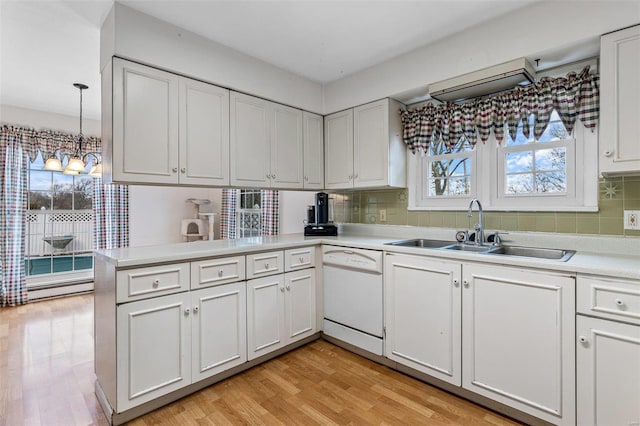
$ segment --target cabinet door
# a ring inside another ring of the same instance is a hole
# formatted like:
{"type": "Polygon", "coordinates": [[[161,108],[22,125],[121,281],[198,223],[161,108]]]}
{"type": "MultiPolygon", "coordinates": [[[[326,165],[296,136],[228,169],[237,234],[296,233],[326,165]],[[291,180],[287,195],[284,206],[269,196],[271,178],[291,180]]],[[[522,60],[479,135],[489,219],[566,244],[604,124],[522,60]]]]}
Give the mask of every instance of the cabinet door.
{"type": "Polygon", "coordinates": [[[384,273],[385,315],[386,339],[385,344],[385,356],[400,363],[460,387],[461,381],[461,267],[460,263],[431,260],[425,257],[391,254],[385,257],[384,273]]]}
{"type": "Polygon", "coordinates": [[[575,329],[575,278],[537,271],[481,265],[464,265],[463,269],[463,387],[467,389],[555,424],[575,424],[575,346],[573,342],[575,329]]]}
{"type": "Polygon", "coordinates": [[[600,77],[600,122],[599,126],[600,160],[600,172],[605,173],[636,172],[640,171],[640,147],[637,136],[638,117],[640,117],[640,60],[640,25],[605,35],[601,39],[600,77]]]}
{"type": "Polygon", "coordinates": [[[577,421],[577,425],[629,425],[640,424],[640,327],[611,321],[586,317],[577,315],[577,324],[577,421]]]}
{"type": "Polygon", "coordinates": [[[242,187],[270,187],[270,160],[268,110],[268,101],[235,92],[230,92],[230,161],[231,185],[242,187]]]}
{"type": "Polygon", "coordinates": [[[302,126],[302,111],[297,109],[274,103],[269,103],[271,136],[270,140],[271,158],[270,174],[272,187],[281,188],[303,188],[303,149],[302,126]]]}
{"type": "Polygon", "coordinates": [[[310,268],[284,274],[285,284],[285,312],[286,344],[291,343],[313,334],[316,330],[316,304],[315,300],[316,290],[316,268],[310,268]]]}
{"type": "Polygon", "coordinates": [[[180,183],[206,185],[229,185],[229,90],[186,78],[180,78],[180,170],[179,179],[180,183]]]}
{"type": "Polygon", "coordinates": [[[243,363],[247,361],[246,336],[246,282],[240,282],[213,287],[191,292],[191,301],[193,314],[192,321],[192,378],[194,382],[216,374],[243,363]]]}
{"type": "Polygon", "coordinates": [[[303,150],[304,158],[304,189],[324,189],[324,130],[323,117],[319,115],[313,114],[305,111],[303,114],[303,140],[304,146],[303,150]]]}
{"type": "Polygon", "coordinates": [[[367,187],[384,186],[388,184],[389,161],[389,124],[388,119],[389,113],[388,100],[385,99],[354,108],[353,124],[354,137],[353,142],[354,152],[353,157],[354,187],[367,187]]]}
{"type": "Polygon", "coordinates": [[[284,345],[283,337],[284,333],[284,278],[282,274],[247,281],[247,320],[248,360],[253,359],[277,349],[284,345]]]}
{"type": "Polygon", "coordinates": [[[113,180],[118,181],[148,183],[178,183],[178,76],[152,68],[114,58],[113,65],[113,180]]]}
{"type": "Polygon", "coordinates": [[[325,125],[325,189],[332,189],[353,188],[353,109],[340,112],[326,116],[324,121],[325,125]]]}
{"type": "Polygon", "coordinates": [[[177,294],[123,304],[117,307],[117,412],[121,412],[176,390],[191,383],[191,314],[189,292],[177,294]]]}

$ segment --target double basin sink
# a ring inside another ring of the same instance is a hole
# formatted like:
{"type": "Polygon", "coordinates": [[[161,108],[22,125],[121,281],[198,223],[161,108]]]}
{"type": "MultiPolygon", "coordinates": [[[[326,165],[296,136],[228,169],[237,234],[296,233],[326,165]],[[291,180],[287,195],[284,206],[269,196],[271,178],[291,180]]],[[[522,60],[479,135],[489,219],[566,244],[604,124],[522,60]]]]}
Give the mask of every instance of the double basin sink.
{"type": "Polygon", "coordinates": [[[426,248],[471,252],[494,255],[502,255],[554,260],[566,262],[574,255],[576,251],[570,250],[530,247],[508,246],[479,245],[464,243],[452,243],[451,241],[424,239],[412,239],[386,243],[389,245],[405,247],[426,248]]]}

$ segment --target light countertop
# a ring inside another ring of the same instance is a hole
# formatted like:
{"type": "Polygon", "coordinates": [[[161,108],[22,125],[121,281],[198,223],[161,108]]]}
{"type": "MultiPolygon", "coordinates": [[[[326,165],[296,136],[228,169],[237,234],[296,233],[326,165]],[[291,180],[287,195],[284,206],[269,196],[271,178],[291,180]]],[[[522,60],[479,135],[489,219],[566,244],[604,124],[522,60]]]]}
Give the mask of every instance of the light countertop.
{"type": "Polygon", "coordinates": [[[219,240],[137,247],[96,251],[96,259],[108,262],[118,268],[127,268],[162,263],[176,262],[273,250],[281,250],[308,245],[330,244],[342,246],[434,257],[443,259],[485,263],[515,267],[535,268],[567,274],[585,274],[604,275],[623,278],[640,279],[640,251],[636,251],[637,241],[624,241],[623,253],[617,253],[607,249],[608,244],[614,247],[621,245],[604,239],[596,242],[564,239],[556,242],[553,235],[548,239],[514,236],[511,245],[531,245],[551,248],[576,249],[576,254],[567,262],[553,260],[483,254],[435,249],[389,246],[384,243],[410,238],[430,238],[452,240],[449,229],[446,235],[441,232],[428,235],[418,235],[407,227],[399,227],[396,231],[385,225],[383,235],[373,235],[379,228],[349,226],[338,237],[306,237],[302,234],[288,234],[275,236],[246,238],[233,240],[219,240]],[[593,246],[602,247],[601,251],[588,251],[593,246]],[[579,250],[581,245],[588,250],[579,250]]]}

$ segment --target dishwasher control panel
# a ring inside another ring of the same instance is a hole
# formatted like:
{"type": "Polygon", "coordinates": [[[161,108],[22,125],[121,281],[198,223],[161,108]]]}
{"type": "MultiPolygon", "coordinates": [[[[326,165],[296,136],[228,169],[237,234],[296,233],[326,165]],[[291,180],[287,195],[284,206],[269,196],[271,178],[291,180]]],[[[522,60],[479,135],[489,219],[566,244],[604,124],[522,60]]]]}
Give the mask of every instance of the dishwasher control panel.
{"type": "Polygon", "coordinates": [[[324,245],[322,250],[323,252],[323,264],[356,269],[377,273],[382,273],[382,251],[359,249],[344,247],[324,245]]]}

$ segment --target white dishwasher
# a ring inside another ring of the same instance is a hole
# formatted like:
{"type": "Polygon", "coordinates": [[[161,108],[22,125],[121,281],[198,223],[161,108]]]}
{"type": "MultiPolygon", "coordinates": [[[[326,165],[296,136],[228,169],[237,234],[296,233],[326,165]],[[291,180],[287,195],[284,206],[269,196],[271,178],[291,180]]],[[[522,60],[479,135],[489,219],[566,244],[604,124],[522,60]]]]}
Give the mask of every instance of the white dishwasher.
{"type": "Polygon", "coordinates": [[[323,327],[323,333],[378,355],[383,355],[383,302],[382,251],[359,249],[324,245],[323,251],[324,322],[323,327]]]}

